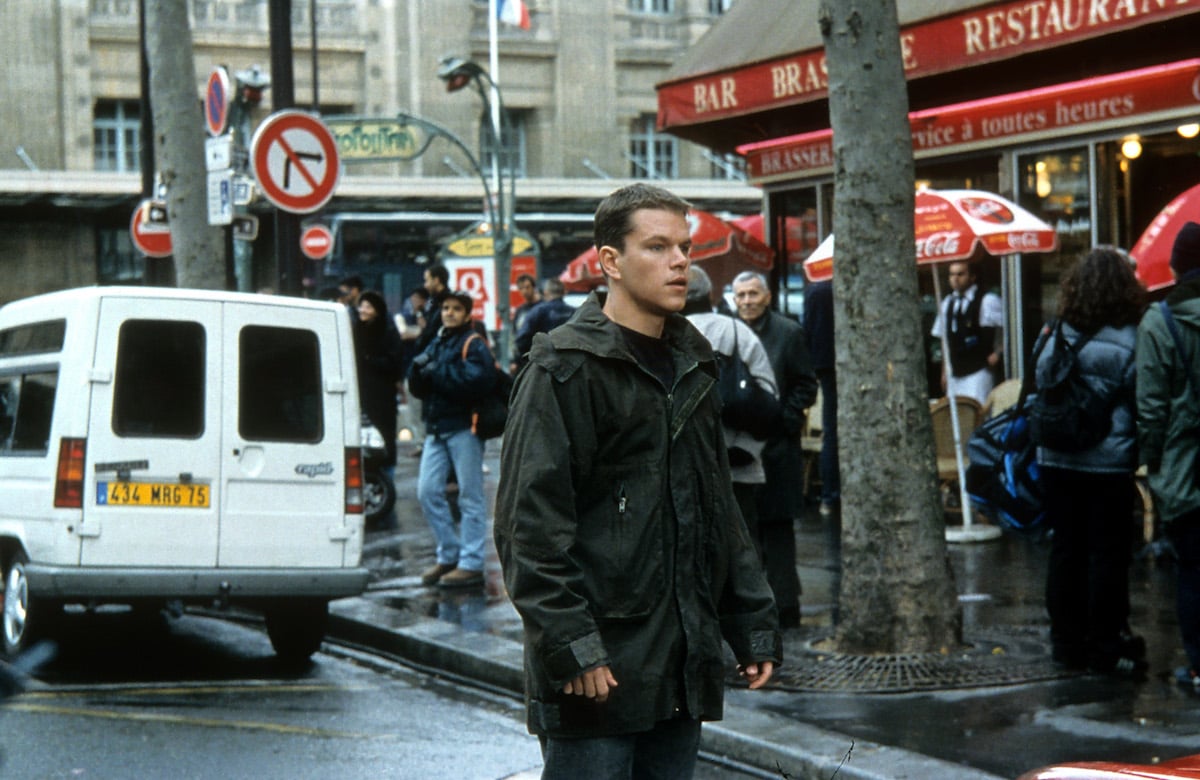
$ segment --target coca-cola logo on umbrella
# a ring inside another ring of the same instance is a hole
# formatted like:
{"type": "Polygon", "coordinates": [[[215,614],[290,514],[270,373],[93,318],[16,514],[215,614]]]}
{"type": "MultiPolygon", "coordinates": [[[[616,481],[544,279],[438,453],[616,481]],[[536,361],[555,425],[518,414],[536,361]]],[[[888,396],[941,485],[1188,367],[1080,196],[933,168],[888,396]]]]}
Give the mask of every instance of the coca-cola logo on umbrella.
{"type": "Polygon", "coordinates": [[[959,202],[963,211],[973,218],[995,224],[1011,224],[1015,218],[1013,212],[1003,204],[995,200],[984,198],[963,197],[959,202]]]}

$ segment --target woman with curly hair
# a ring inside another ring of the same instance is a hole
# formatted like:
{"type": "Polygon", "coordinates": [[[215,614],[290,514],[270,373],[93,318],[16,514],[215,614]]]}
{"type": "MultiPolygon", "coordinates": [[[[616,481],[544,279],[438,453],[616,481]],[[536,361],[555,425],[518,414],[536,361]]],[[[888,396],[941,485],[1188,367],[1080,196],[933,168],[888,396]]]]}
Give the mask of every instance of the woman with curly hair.
{"type": "Polygon", "coordinates": [[[1144,641],[1129,632],[1128,570],[1132,552],[1130,525],[1135,494],[1134,473],[1137,465],[1135,401],[1136,373],[1134,358],[1138,323],[1145,307],[1144,291],[1126,254],[1114,248],[1098,246],[1077,262],[1062,279],[1059,292],[1058,327],[1044,327],[1035,377],[1039,393],[1049,384],[1058,338],[1075,348],[1081,377],[1099,397],[1111,400],[1111,426],[1106,436],[1093,446],[1067,451],[1044,446],[1038,449],[1047,525],[1053,530],[1045,597],[1050,618],[1053,659],[1063,665],[1117,675],[1139,675],[1146,670],[1144,641]]]}

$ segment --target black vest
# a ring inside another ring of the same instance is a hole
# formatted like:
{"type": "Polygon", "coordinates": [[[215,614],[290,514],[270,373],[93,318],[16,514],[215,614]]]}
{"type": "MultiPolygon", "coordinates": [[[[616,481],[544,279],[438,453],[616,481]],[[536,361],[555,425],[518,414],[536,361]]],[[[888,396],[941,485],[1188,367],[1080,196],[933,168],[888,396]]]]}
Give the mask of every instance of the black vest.
{"type": "Polygon", "coordinates": [[[957,378],[967,376],[987,367],[987,358],[992,353],[995,335],[995,327],[980,327],[980,314],[984,292],[977,290],[975,295],[961,314],[956,311],[956,299],[954,295],[948,296],[945,301],[944,322],[946,330],[953,376],[957,378]]]}

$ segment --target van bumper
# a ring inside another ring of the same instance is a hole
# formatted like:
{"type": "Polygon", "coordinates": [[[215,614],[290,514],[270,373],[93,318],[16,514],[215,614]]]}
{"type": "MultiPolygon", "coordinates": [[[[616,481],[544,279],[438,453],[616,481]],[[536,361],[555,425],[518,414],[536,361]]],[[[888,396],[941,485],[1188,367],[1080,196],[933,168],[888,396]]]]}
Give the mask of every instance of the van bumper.
{"type": "Polygon", "coordinates": [[[271,569],[244,569],[128,568],[124,567],[82,568],[28,564],[26,568],[31,595],[43,598],[64,599],[94,599],[105,600],[158,598],[175,599],[243,599],[285,597],[316,597],[333,599],[359,595],[364,591],[369,574],[365,567],[330,569],[291,568],[271,569]]]}

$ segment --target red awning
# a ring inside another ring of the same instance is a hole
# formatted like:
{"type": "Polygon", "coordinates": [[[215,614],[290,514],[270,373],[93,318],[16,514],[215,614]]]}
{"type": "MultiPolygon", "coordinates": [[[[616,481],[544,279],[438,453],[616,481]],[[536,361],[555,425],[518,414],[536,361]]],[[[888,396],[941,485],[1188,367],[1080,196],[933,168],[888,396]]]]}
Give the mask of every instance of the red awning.
{"type": "MultiPolygon", "coordinates": [[[[936,96],[913,85],[938,75],[959,86],[958,99],[987,93],[987,85],[999,77],[1018,87],[1046,85],[1071,74],[1070,65],[1094,72],[1098,60],[1120,66],[1121,57],[1152,56],[1157,52],[1167,58],[1194,51],[1195,30],[1200,27],[1200,6],[1193,2],[1127,2],[1123,0],[1050,0],[1034,3],[1024,0],[982,4],[961,0],[949,0],[935,9],[944,15],[931,18],[931,4],[902,3],[901,34],[905,69],[914,106],[936,105],[936,96]],[[1078,58],[1062,57],[1058,67],[1038,66],[1018,74],[990,69],[972,85],[971,70],[1086,41],[1097,42],[1088,51],[1101,58],[1086,65],[1078,58]],[[1132,31],[1137,35],[1101,42],[1096,39],[1132,31]],[[1138,28],[1157,24],[1152,36],[1138,28]],[[1165,22],[1187,16],[1189,24],[1165,22]]],[[[778,14],[751,14],[753,3],[736,4],[658,84],[658,125],[663,130],[719,149],[782,134],[780,110],[825,101],[828,87],[823,50],[816,28],[817,1],[792,0],[778,3],[778,14]],[[794,32],[797,48],[781,54],[774,29],[794,32]],[[760,29],[769,16],[770,29],[760,29]]]]}
{"type": "MultiPolygon", "coordinates": [[[[1128,125],[1132,119],[1147,121],[1192,117],[1200,110],[1200,59],[1189,60],[1049,87],[909,113],[914,155],[920,157],[1035,140],[1128,125]]],[[[829,171],[833,163],[832,133],[829,129],[740,146],[736,150],[746,158],[748,178],[757,183],[829,171]]]]}

